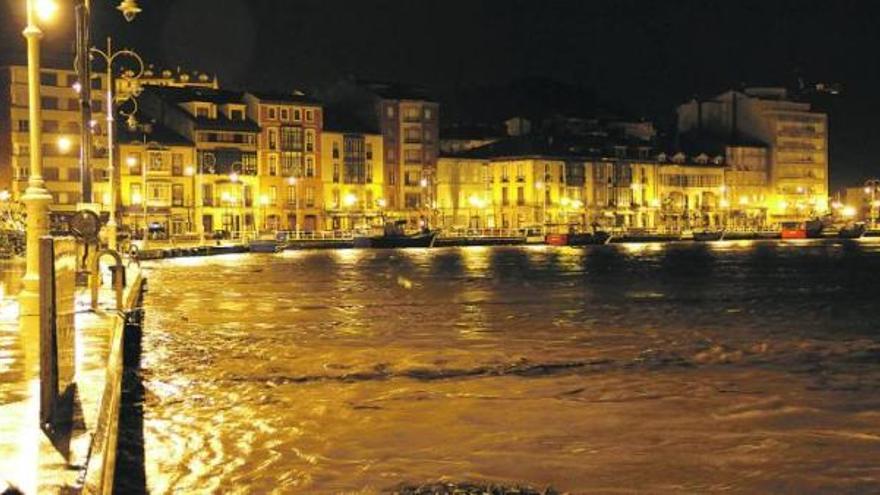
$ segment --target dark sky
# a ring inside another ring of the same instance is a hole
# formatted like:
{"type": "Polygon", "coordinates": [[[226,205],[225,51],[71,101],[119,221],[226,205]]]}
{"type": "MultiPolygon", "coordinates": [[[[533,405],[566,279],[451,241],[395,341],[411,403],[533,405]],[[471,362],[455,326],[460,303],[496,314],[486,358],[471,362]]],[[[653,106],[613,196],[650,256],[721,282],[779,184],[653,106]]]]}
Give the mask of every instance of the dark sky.
{"type": "MultiPolygon", "coordinates": [[[[719,0],[609,0],[605,1],[521,0],[139,0],[145,11],[132,23],[126,25],[110,0],[93,0],[97,39],[108,33],[155,61],[218,73],[225,86],[286,90],[292,87],[317,87],[344,74],[421,83],[441,91],[455,86],[503,82],[526,77],[545,77],[593,88],[603,100],[625,103],[634,113],[666,118],[677,103],[693,95],[745,84],[778,84],[791,82],[798,71],[809,81],[840,82],[845,94],[823,103],[831,117],[833,179],[838,184],[880,174],[880,95],[880,2],[836,0],[723,1],[719,0]]],[[[19,50],[24,0],[0,0],[0,20],[13,16],[19,28],[5,21],[0,46],[6,53],[19,50]]],[[[69,12],[53,26],[46,26],[48,45],[57,48],[68,47],[74,26],[69,12]]],[[[59,0],[69,11],[73,0],[59,0]]]]}

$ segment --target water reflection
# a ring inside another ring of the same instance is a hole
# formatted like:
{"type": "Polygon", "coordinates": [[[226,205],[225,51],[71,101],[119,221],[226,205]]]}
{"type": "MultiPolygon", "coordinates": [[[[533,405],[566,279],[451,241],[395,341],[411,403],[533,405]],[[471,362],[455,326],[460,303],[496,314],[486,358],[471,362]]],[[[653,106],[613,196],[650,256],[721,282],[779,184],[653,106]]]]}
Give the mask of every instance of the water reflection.
{"type": "Polygon", "coordinates": [[[404,482],[420,484],[441,479],[532,484],[577,492],[703,492],[722,489],[741,492],[810,491],[853,492],[866,489],[880,474],[875,462],[880,443],[863,440],[875,430],[879,383],[877,332],[870,320],[875,272],[880,269],[880,255],[873,244],[818,242],[798,244],[735,241],[730,243],[617,245],[576,248],[452,248],[404,251],[319,251],[205,260],[202,265],[153,264],[145,345],[145,447],[147,484],[154,494],[235,487],[252,491],[377,492],[404,482]],[[852,469],[859,477],[838,476],[852,469]]]}

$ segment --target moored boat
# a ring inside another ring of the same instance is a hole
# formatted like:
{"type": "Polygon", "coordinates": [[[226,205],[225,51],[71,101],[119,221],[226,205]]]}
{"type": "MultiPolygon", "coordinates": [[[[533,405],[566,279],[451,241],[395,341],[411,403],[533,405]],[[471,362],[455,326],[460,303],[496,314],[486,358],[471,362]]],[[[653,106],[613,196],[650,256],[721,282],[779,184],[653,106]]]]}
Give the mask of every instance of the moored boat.
{"type": "Polygon", "coordinates": [[[862,237],[865,233],[867,229],[865,223],[861,222],[857,222],[852,224],[846,225],[840,228],[838,232],[838,237],[844,239],[857,239],[862,237]]]}
{"type": "Polygon", "coordinates": [[[433,247],[433,246],[439,231],[426,229],[414,234],[406,234],[403,227],[407,224],[405,220],[398,220],[400,221],[386,223],[383,235],[354,237],[354,248],[426,248],[433,247]]]}
{"type": "Polygon", "coordinates": [[[702,242],[719,241],[724,238],[724,230],[717,230],[713,231],[709,230],[705,230],[703,231],[694,231],[692,235],[693,235],[693,240],[702,242]]]}
{"type": "Polygon", "coordinates": [[[783,239],[815,239],[821,237],[824,226],[820,220],[811,220],[803,222],[782,222],[780,236],[783,239]]]}
{"type": "Polygon", "coordinates": [[[261,253],[275,253],[284,250],[284,243],[275,239],[256,239],[249,242],[248,248],[250,252],[261,253]]]}

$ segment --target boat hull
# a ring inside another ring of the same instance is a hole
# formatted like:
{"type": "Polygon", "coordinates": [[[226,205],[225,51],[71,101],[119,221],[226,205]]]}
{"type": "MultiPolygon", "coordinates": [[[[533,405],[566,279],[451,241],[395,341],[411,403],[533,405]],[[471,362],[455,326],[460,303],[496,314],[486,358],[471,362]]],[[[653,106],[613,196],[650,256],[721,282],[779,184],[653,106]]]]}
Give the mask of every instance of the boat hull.
{"type": "Polygon", "coordinates": [[[708,231],[704,232],[694,232],[693,237],[694,241],[705,242],[715,241],[719,241],[723,238],[724,234],[722,231],[708,231]]]}
{"type": "Polygon", "coordinates": [[[866,226],[863,224],[857,224],[849,227],[845,227],[840,229],[838,233],[838,237],[844,239],[858,239],[865,235],[866,230],[866,226]]]}
{"type": "Polygon", "coordinates": [[[354,247],[359,248],[375,248],[382,249],[405,248],[428,248],[433,246],[437,236],[436,232],[412,235],[392,236],[377,236],[356,238],[354,241],[354,247]]]}

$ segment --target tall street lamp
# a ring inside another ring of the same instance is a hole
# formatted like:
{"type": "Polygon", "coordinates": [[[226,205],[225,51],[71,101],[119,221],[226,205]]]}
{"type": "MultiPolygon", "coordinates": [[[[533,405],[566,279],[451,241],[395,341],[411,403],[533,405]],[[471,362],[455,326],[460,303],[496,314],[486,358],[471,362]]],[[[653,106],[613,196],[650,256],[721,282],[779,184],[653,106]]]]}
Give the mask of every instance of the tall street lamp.
{"type": "MultiPolygon", "coordinates": [[[[76,51],[75,66],[79,82],[78,90],[80,99],[81,122],[80,129],[81,146],[80,163],[80,176],[83,203],[92,203],[91,150],[91,78],[90,55],[93,51],[90,47],[90,16],[91,0],[77,0],[75,9],[76,19],[76,51]]],[[[141,10],[138,5],[136,0],[122,0],[116,8],[121,12],[126,21],[132,21],[141,10]]],[[[108,85],[113,85],[108,79],[108,85]]]]}
{"type": "Polygon", "coordinates": [[[34,0],[27,0],[27,25],[23,32],[27,42],[28,98],[29,106],[29,168],[28,185],[22,199],[26,207],[27,214],[26,225],[26,270],[23,279],[23,288],[19,297],[21,318],[40,316],[40,280],[39,273],[40,249],[40,238],[47,234],[49,218],[48,210],[52,197],[46,188],[43,176],[41,101],[40,92],[40,43],[42,32],[37,23],[37,16],[42,20],[50,20],[58,6],[50,2],[34,0]]]}
{"type": "Polygon", "coordinates": [[[298,182],[295,176],[290,176],[287,180],[289,186],[293,187],[293,193],[294,215],[295,220],[294,225],[294,230],[295,238],[299,239],[299,229],[300,225],[299,218],[299,209],[298,186],[297,187],[298,182]]]}
{"type": "Polygon", "coordinates": [[[90,55],[98,55],[105,61],[107,85],[106,100],[106,112],[108,144],[108,168],[110,191],[110,209],[108,222],[106,226],[108,235],[108,246],[111,250],[115,250],[117,246],[117,229],[116,214],[117,186],[114,148],[115,144],[114,135],[115,131],[114,114],[115,98],[122,102],[129,100],[135,104],[135,110],[127,114],[129,127],[135,127],[134,114],[137,110],[137,102],[132,94],[113,95],[114,84],[112,70],[112,66],[118,57],[129,57],[134,59],[139,65],[137,72],[124,72],[123,78],[132,81],[138,80],[144,72],[145,66],[140,56],[128,49],[113,51],[111,38],[107,37],[106,52],[94,47],[90,49],[90,55]]]}

